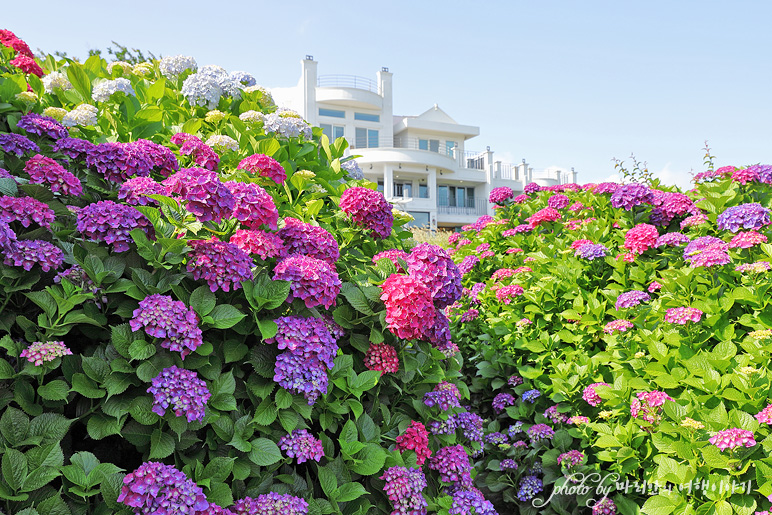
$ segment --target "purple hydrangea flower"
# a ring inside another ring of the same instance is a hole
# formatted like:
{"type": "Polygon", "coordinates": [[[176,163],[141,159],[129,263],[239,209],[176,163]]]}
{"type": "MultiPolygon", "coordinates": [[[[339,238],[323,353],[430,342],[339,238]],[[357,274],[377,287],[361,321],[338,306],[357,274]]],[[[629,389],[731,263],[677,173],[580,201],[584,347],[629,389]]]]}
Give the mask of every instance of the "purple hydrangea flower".
{"type": "Polygon", "coordinates": [[[408,271],[410,275],[419,279],[427,285],[437,306],[442,308],[450,305],[461,298],[462,289],[461,282],[461,272],[446,251],[439,246],[426,243],[422,243],[412,249],[407,259],[408,271]]]}
{"type": "Polygon", "coordinates": [[[607,252],[610,251],[602,244],[586,244],[578,247],[575,251],[575,256],[583,258],[591,261],[596,259],[605,257],[607,252]]]}
{"type": "Polygon", "coordinates": [[[54,221],[55,217],[54,211],[46,204],[31,197],[20,197],[0,196],[0,219],[7,223],[15,221],[20,222],[22,226],[29,227],[33,222],[42,227],[50,229],[50,224],[54,221]]]}
{"type": "Polygon", "coordinates": [[[120,184],[134,175],[142,177],[149,175],[154,166],[153,162],[141,146],[133,145],[129,143],[111,142],[98,144],[90,150],[86,156],[86,165],[103,175],[108,181],[120,184]]]}
{"type": "Polygon", "coordinates": [[[434,324],[428,328],[424,337],[431,343],[433,347],[441,352],[447,357],[454,356],[459,350],[458,346],[453,342],[450,327],[450,323],[447,317],[438,309],[435,313],[434,324]]]}
{"type": "Polygon", "coordinates": [[[602,499],[593,505],[591,515],[616,515],[617,509],[615,502],[613,500],[606,497],[603,497],[602,499]]]}
{"type": "Polygon", "coordinates": [[[761,182],[769,184],[772,183],[772,165],[754,165],[757,169],[760,183],[761,182]]]}
{"type": "Polygon", "coordinates": [[[493,432],[485,435],[485,441],[490,444],[497,445],[506,444],[508,441],[508,436],[500,432],[493,432]]]}
{"type": "Polygon", "coordinates": [[[628,211],[632,210],[635,206],[652,202],[654,196],[650,188],[645,185],[636,183],[633,183],[619,186],[614,192],[611,197],[611,203],[613,208],[622,208],[628,211]]]}
{"type": "Polygon", "coordinates": [[[307,515],[309,506],[304,499],[287,494],[271,493],[259,495],[255,498],[246,497],[237,501],[231,509],[233,515],[261,515],[265,514],[286,515],[307,515]]]}
{"type": "Polygon", "coordinates": [[[483,438],[483,428],[484,420],[478,414],[468,411],[455,414],[449,419],[455,427],[453,431],[457,428],[462,430],[463,436],[471,441],[482,442],[483,438]]]}
{"type": "Polygon", "coordinates": [[[561,194],[556,194],[551,196],[548,200],[548,207],[555,209],[563,209],[569,205],[570,201],[568,196],[561,194]]]}
{"type": "Polygon", "coordinates": [[[355,224],[370,229],[372,237],[384,239],[388,238],[391,233],[393,221],[392,205],[386,201],[382,193],[362,187],[348,188],[341,196],[340,205],[341,210],[350,216],[355,224]]]}
{"type": "Polygon", "coordinates": [[[7,134],[0,134],[0,149],[7,153],[12,153],[21,158],[22,154],[34,153],[40,152],[40,147],[25,136],[18,134],[9,133],[7,134]]]}
{"type": "MultiPolygon", "coordinates": [[[[457,428],[457,425],[455,416],[451,416],[451,417],[444,421],[434,421],[430,423],[430,430],[433,434],[437,435],[442,434],[454,434],[457,428]]],[[[479,431],[482,438],[482,426],[479,431]]]]}
{"type": "Polygon", "coordinates": [[[537,443],[543,440],[551,440],[554,436],[554,430],[549,426],[545,424],[537,424],[530,427],[527,431],[528,436],[530,437],[532,443],[537,443]]]}
{"type": "Polygon", "coordinates": [[[64,260],[64,256],[62,250],[47,241],[39,240],[18,240],[14,244],[10,245],[11,249],[6,249],[4,263],[13,266],[20,266],[27,271],[31,270],[35,264],[39,264],[44,272],[60,268],[64,260]]]}
{"type": "Polygon", "coordinates": [[[80,180],[71,173],[66,170],[58,163],[50,158],[37,154],[28,160],[24,169],[30,176],[30,183],[37,184],[48,184],[53,192],[60,192],[65,195],[70,194],[78,197],[82,192],[82,186],[80,180]]]}
{"type": "Polygon", "coordinates": [[[69,348],[65,346],[64,342],[60,341],[47,341],[45,342],[35,342],[30,345],[20,353],[20,358],[25,358],[31,363],[36,366],[40,366],[45,362],[49,362],[63,356],[73,354],[69,348]]]}
{"type": "Polygon", "coordinates": [[[449,515],[465,515],[473,513],[474,510],[475,515],[498,515],[491,502],[486,500],[481,492],[475,488],[469,489],[462,489],[453,493],[451,506],[449,510],[449,515]]]}
{"type": "Polygon", "coordinates": [[[246,226],[252,228],[256,228],[263,224],[272,229],[276,230],[279,216],[274,200],[268,192],[256,184],[228,181],[225,184],[233,195],[235,201],[232,213],[232,217],[240,221],[246,226]]]}
{"type": "Polygon", "coordinates": [[[520,482],[517,497],[521,502],[526,502],[531,500],[539,493],[543,491],[543,484],[541,480],[534,475],[523,476],[520,482]]]}
{"type": "Polygon", "coordinates": [[[595,195],[608,194],[613,194],[621,186],[617,183],[611,182],[604,182],[593,186],[592,190],[595,195]]]}
{"type": "Polygon", "coordinates": [[[192,308],[187,308],[183,302],[174,300],[169,296],[158,294],[153,294],[140,301],[138,309],[134,310],[130,324],[132,331],[137,331],[142,327],[148,335],[162,339],[161,346],[172,351],[180,352],[183,360],[190,352],[194,351],[203,343],[201,330],[198,325],[199,320],[198,316],[192,308]]]}
{"type": "Polygon", "coordinates": [[[460,393],[457,386],[451,383],[442,380],[431,392],[427,392],[424,396],[424,405],[431,407],[437,405],[442,411],[446,411],[452,407],[460,407],[459,399],[460,397],[460,393]]]}
{"type": "Polygon", "coordinates": [[[514,192],[511,188],[507,187],[498,187],[492,189],[489,195],[489,202],[496,204],[504,204],[508,200],[514,198],[514,192]]]}
{"type": "Polygon", "coordinates": [[[253,279],[252,270],[253,262],[249,255],[232,243],[212,239],[210,240],[192,240],[187,243],[193,248],[188,254],[187,271],[191,273],[195,280],[204,279],[213,293],[221,288],[224,292],[241,288],[241,283],[253,279]]]}
{"type": "Polygon", "coordinates": [[[84,161],[86,157],[94,148],[95,144],[82,139],[70,137],[65,137],[57,140],[52,146],[53,150],[62,154],[73,160],[84,161]]]}
{"type": "Polygon", "coordinates": [[[622,293],[618,297],[615,304],[615,308],[618,310],[637,306],[644,302],[648,302],[651,298],[649,294],[645,292],[637,290],[633,290],[631,291],[622,293]]]}
{"type": "Polygon", "coordinates": [[[170,194],[177,194],[186,201],[186,209],[197,217],[198,221],[210,221],[219,222],[224,218],[231,216],[235,205],[235,198],[229,189],[219,178],[216,172],[210,171],[200,168],[183,168],[178,172],[166,179],[162,183],[167,189],[170,194]]]}
{"type": "Polygon", "coordinates": [[[295,458],[298,464],[311,460],[319,462],[324,455],[322,442],[305,429],[297,429],[279,439],[278,444],[281,450],[285,452],[288,457],[295,458]]]}
{"type": "Polygon", "coordinates": [[[517,470],[517,464],[514,459],[509,458],[507,458],[502,460],[499,463],[499,469],[503,472],[506,470],[517,470]]]}
{"type": "Polygon", "coordinates": [[[533,404],[537,398],[541,395],[540,391],[537,389],[533,389],[525,392],[521,395],[521,399],[526,402],[529,402],[533,404]]]}
{"type": "Polygon", "coordinates": [[[152,380],[152,384],[146,392],[153,394],[154,400],[152,411],[160,416],[164,416],[167,409],[171,408],[177,417],[185,416],[189,423],[195,420],[203,421],[207,402],[211,396],[206,384],[203,380],[199,379],[195,371],[179,368],[174,365],[162,370],[158,376],[152,380]]]}
{"type": "Polygon", "coordinates": [[[52,139],[56,140],[69,136],[68,128],[66,128],[53,118],[33,113],[29,113],[22,116],[17,122],[17,126],[30,134],[41,136],[47,136],[52,139]]]}
{"type": "Polygon", "coordinates": [[[678,246],[689,243],[691,241],[689,237],[679,232],[669,232],[657,237],[657,238],[654,244],[655,247],[660,247],[664,245],[671,246],[678,246]]]}
{"type": "Polygon", "coordinates": [[[279,230],[278,234],[284,242],[284,248],[283,257],[295,254],[305,255],[327,261],[332,264],[336,263],[340,256],[338,245],[332,234],[323,228],[309,224],[293,218],[284,218],[284,227],[279,230]]]}
{"type": "Polygon", "coordinates": [[[480,261],[479,257],[475,255],[469,255],[464,257],[461,263],[457,265],[458,270],[463,276],[470,272],[475,265],[480,261]]]}
{"type": "Polygon", "coordinates": [[[129,233],[134,229],[141,228],[149,237],[154,238],[154,229],[150,221],[141,213],[132,207],[106,200],[90,204],[78,212],[76,226],[78,231],[85,237],[97,241],[102,241],[113,246],[114,252],[123,252],[129,250],[129,243],[133,241],[129,233]]]}
{"type": "Polygon", "coordinates": [[[753,230],[758,229],[770,223],[770,210],[757,203],[747,203],[736,206],[729,207],[720,214],[717,218],[717,225],[720,229],[730,231],[735,233],[743,229],[749,229],[753,230]]]}
{"type": "Polygon", "coordinates": [[[380,479],[385,480],[384,490],[394,508],[390,515],[401,515],[405,514],[420,515],[425,515],[428,504],[422,494],[427,485],[426,479],[424,473],[419,469],[395,466],[386,469],[380,479]]]}
{"type": "Polygon", "coordinates": [[[568,416],[560,412],[557,405],[553,405],[546,409],[543,415],[554,423],[564,423],[568,422],[569,418],[568,416]]]}
{"type": "Polygon", "coordinates": [[[180,513],[195,514],[207,509],[209,505],[201,488],[193,481],[187,478],[183,473],[172,466],[156,462],[146,462],[134,471],[125,476],[122,489],[117,501],[135,509],[135,512],[144,515],[156,514],[170,515],[180,513]]]}
{"type": "Polygon", "coordinates": [[[155,200],[147,196],[148,194],[166,195],[167,191],[165,187],[150,177],[136,177],[127,180],[119,187],[118,198],[131,205],[146,205],[150,204],[157,205],[155,200]]]}
{"type": "Polygon", "coordinates": [[[505,393],[499,393],[493,398],[492,406],[495,412],[499,413],[504,410],[508,406],[514,405],[515,399],[511,394],[505,393]]]}
{"type": "Polygon", "coordinates": [[[142,151],[152,164],[153,168],[162,175],[166,177],[180,169],[176,156],[171,150],[164,146],[145,139],[140,139],[130,144],[142,151]]]}
{"type": "Polygon", "coordinates": [[[429,468],[438,472],[440,476],[440,480],[447,483],[460,483],[464,486],[472,486],[471,479],[471,465],[465,448],[461,445],[442,447],[429,461],[429,468]]]}
{"type": "Polygon", "coordinates": [[[531,182],[524,187],[524,194],[530,195],[530,194],[538,192],[542,189],[541,188],[538,184],[531,182]]]}
{"type": "Polygon", "coordinates": [[[291,282],[291,293],[287,299],[290,303],[294,297],[302,299],[307,307],[322,306],[328,309],[335,304],[337,296],[340,292],[341,282],[335,269],[334,265],[320,259],[306,256],[292,255],[280,261],[275,267],[273,280],[283,280],[291,282]]]}

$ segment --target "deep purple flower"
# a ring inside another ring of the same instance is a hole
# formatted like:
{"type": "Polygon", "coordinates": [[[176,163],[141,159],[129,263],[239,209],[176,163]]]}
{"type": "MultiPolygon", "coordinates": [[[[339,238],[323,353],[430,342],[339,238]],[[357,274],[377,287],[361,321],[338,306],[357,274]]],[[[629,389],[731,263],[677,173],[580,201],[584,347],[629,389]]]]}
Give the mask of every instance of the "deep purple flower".
{"type": "Polygon", "coordinates": [[[65,195],[70,194],[78,197],[82,192],[82,186],[80,180],[71,173],[66,170],[58,163],[50,158],[38,154],[27,160],[24,170],[30,175],[30,183],[37,184],[48,184],[53,192],[60,192],[65,195]]]}
{"type": "Polygon", "coordinates": [[[441,352],[447,357],[449,357],[457,353],[459,350],[458,346],[453,342],[448,318],[438,309],[435,314],[434,324],[428,330],[424,337],[431,343],[433,347],[441,352]]]}
{"type": "Polygon", "coordinates": [[[486,500],[481,492],[476,488],[461,489],[452,493],[452,503],[449,509],[449,515],[467,515],[473,513],[476,515],[498,515],[491,502],[486,500]]]}
{"type": "Polygon", "coordinates": [[[618,297],[615,304],[617,310],[634,307],[644,302],[648,302],[650,299],[650,295],[645,292],[637,290],[634,290],[622,293],[618,297]]]}
{"type": "Polygon", "coordinates": [[[225,184],[232,194],[235,201],[232,214],[232,217],[240,221],[246,226],[252,228],[256,228],[263,224],[272,229],[276,230],[279,216],[274,200],[268,192],[256,184],[231,181],[227,181],[225,184]]]}
{"type": "Polygon", "coordinates": [[[478,414],[468,411],[455,414],[447,422],[451,422],[454,427],[462,430],[463,436],[471,441],[482,442],[483,438],[483,428],[484,420],[478,414]]]}
{"type": "Polygon", "coordinates": [[[439,246],[426,243],[422,243],[412,249],[407,259],[408,271],[410,275],[419,279],[427,285],[437,306],[441,308],[447,306],[460,299],[462,290],[461,281],[461,272],[446,251],[439,246]]]}
{"type": "Polygon", "coordinates": [[[499,466],[500,470],[503,472],[506,470],[516,470],[518,467],[516,462],[512,459],[504,459],[500,461],[499,466]]]}
{"type": "Polygon", "coordinates": [[[431,407],[437,405],[442,411],[446,411],[452,407],[459,407],[460,405],[459,401],[460,393],[457,386],[451,383],[442,380],[431,392],[427,392],[424,396],[424,405],[431,407]]]}
{"type": "MultiPolygon", "coordinates": [[[[14,244],[10,245],[11,249],[6,249],[4,263],[13,266],[20,266],[27,271],[31,270],[35,264],[39,264],[44,272],[60,268],[64,260],[64,256],[62,250],[47,241],[39,240],[18,240],[14,244]]],[[[7,232],[5,238],[0,234],[0,238],[7,239],[7,232]]]]}
{"type": "Polygon", "coordinates": [[[495,445],[500,445],[508,443],[508,437],[504,434],[500,432],[493,432],[485,435],[485,442],[495,445]]]}
{"type": "Polygon", "coordinates": [[[525,502],[529,501],[535,497],[539,493],[543,491],[543,484],[541,480],[534,475],[523,476],[520,482],[517,497],[520,501],[525,502]]]}
{"type": "Polygon", "coordinates": [[[426,479],[423,472],[419,469],[395,466],[386,469],[380,479],[385,480],[384,491],[394,507],[390,515],[426,515],[428,504],[422,494],[427,485],[426,479]]]}
{"type": "Polygon", "coordinates": [[[139,307],[133,313],[133,317],[130,321],[131,331],[137,331],[142,327],[148,335],[162,339],[161,346],[173,351],[180,352],[183,360],[190,352],[194,351],[203,343],[201,330],[198,325],[199,320],[198,316],[192,308],[187,308],[183,302],[174,300],[169,296],[158,294],[152,294],[139,302],[139,307]]]}
{"type": "Polygon", "coordinates": [[[336,263],[340,256],[337,240],[324,228],[308,224],[294,218],[284,218],[284,227],[279,230],[278,234],[284,242],[284,250],[282,256],[286,257],[295,254],[307,255],[315,258],[324,260],[332,264],[336,263]]]}
{"type": "Polygon", "coordinates": [[[62,154],[73,160],[84,161],[89,152],[94,149],[95,144],[82,139],[70,137],[65,137],[57,140],[52,146],[53,150],[62,154]]]}
{"type": "Polygon", "coordinates": [[[342,211],[349,215],[356,224],[370,230],[373,237],[383,239],[388,238],[391,233],[393,221],[392,205],[388,203],[381,192],[362,187],[354,187],[346,190],[341,196],[339,205],[342,211]]]}
{"type": "Polygon", "coordinates": [[[300,464],[306,461],[314,461],[319,462],[324,455],[322,442],[305,429],[297,429],[280,438],[278,444],[280,448],[289,458],[296,458],[296,463],[300,464]]]}
{"type": "Polygon", "coordinates": [[[142,151],[152,164],[155,171],[166,177],[180,169],[176,156],[171,150],[164,146],[145,139],[140,139],[130,144],[142,151]]]}
{"type": "Polygon", "coordinates": [[[209,505],[201,488],[193,481],[187,478],[183,473],[172,466],[156,462],[145,462],[135,470],[124,477],[122,490],[116,501],[135,509],[135,513],[146,515],[167,515],[187,513],[193,515],[207,509],[209,505]]]}
{"type": "Polygon", "coordinates": [[[192,240],[187,243],[193,248],[188,254],[187,271],[192,273],[194,280],[204,279],[209,286],[211,291],[215,292],[219,288],[225,292],[241,288],[241,282],[253,279],[252,270],[253,262],[249,255],[232,243],[212,239],[210,240],[192,240]]]}
{"type": "Polygon", "coordinates": [[[133,241],[129,233],[134,229],[141,228],[150,238],[154,237],[154,229],[147,217],[132,207],[106,200],[90,204],[78,212],[76,226],[78,231],[86,238],[112,244],[114,252],[123,252],[129,250],[129,243],[133,241]]]}
{"type": "Polygon", "coordinates": [[[743,229],[748,229],[753,230],[758,229],[770,223],[770,210],[757,203],[747,203],[736,206],[729,207],[720,214],[717,219],[717,225],[720,229],[730,231],[735,233],[743,229]]]}
{"type": "Polygon", "coordinates": [[[166,195],[167,191],[165,187],[150,177],[136,177],[127,180],[119,187],[118,198],[131,205],[146,205],[150,204],[157,205],[155,200],[147,196],[148,194],[166,195]]]}
{"type": "Polygon", "coordinates": [[[0,134],[0,148],[7,153],[12,153],[19,157],[20,157],[24,154],[40,152],[40,147],[25,136],[18,134],[8,133],[6,134],[0,134]]]}
{"type": "Polygon", "coordinates": [[[496,413],[499,413],[504,410],[508,406],[512,406],[515,402],[515,398],[511,394],[505,393],[498,393],[494,398],[492,405],[493,408],[496,413]]]}
{"type": "Polygon", "coordinates": [[[334,305],[342,283],[339,278],[334,266],[325,261],[308,256],[292,255],[281,260],[275,267],[273,280],[283,280],[291,282],[291,293],[287,300],[291,302],[292,298],[301,298],[307,307],[322,306],[328,309],[334,305]]]}
{"type": "Polygon", "coordinates": [[[68,129],[61,125],[58,121],[53,118],[30,112],[22,116],[17,122],[17,126],[30,134],[34,134],[40,136],[47,136],[55,140],[69,136],[68,129]]]}
{"type": "Polygon", "coordinates": [[[233,515],[308,515],[309,504],[302,498],[287,494],[271,493],[259,495],[255,498],[246,497],[237,501],[231,509],[233,515]]]}
{"type": "Polygon", "coordinates": [[[554,436],[554,430],[549,426],[545,424],[537,424],[530,427],[527,431],[528,436],[530,437],[532,443],[537,443],[543,440],[551,440],[554,436]]]}
{"type": "Polygon", "coordinates": [[[622,208],[628,211],[632,210],[635,206],[649,203],[653,200],[654,196],[650,188],[643,184],[633,183],[619,186],[614,192],[611,197],[611,203],[613,208],[622,208]]]}
{"type": "Polygon", "coordinates": [[[529,402],[533,404],[537,398],[541,395],[541,392],[537,389],[532,389],[525,392],[521,395],[521,399],[526,402],[529,402]]]}
{"type": "Polygon", "coordinates": [[[616,515],[617,511],[617,507],[613,500],[607,497],[603,497],[602,499],[593,505],[591,515],[616,515]]]}
{"type": "Polygon", "coordinates": [[[168,190],[169,194],[178,194],[186,203],[186,209],[197,217],[198,221],[210,221],[219,222],[224,218],[231,217],[235,204],[235,198],[229,189],[219,178],[216,172],[210,171],[200,168],[183,168],[178,172],[166,179],[162,183],[168,190]]]}
{"type": "Polygon", "coordinates": [[[185,416],[189,423],[195,420],[203,421],[207,402],[211,396],[206,384],[203,380],[199,379],[195,371],[179,368],[174,365],[162,370],[158,376],[152,380],[152,384],[146,392],[153,394],[154,400],[152,411],[160,416],[164,416],[167,409],[171,408],[177,417],[185,416]]]}
{"type": "Polygon", "coordinates": [[[531,193],[535,193],[541,191],[541,187],[537,184],[532,182],[527,184],[524,188],[524,194],[530,195],[531,193]]]}
{"type": "Polygon", "coordinates": [[[144,177],[149,175],[154,166],[153,162],[141,146],[133,145],[129,143],[111,142],[98,144],[90,150],[86,156],[86,165],[103,175],[108,181],[120,184],[132,176],[144,177]]]}
{"type": "Polygon", "coordinates": [[[50,224],[54,221],[55,217],[54,211],[46,204],[31,197],[20,197],[0,196],[0,219],[7,223],[15,221],[20,222],[22,226],[29,227],[33,222],[42,227],[50,229],[50,224]]]}
{"type": "Polygon", "coordinates": [[[440,476],[440,480],[447,483],[454,483],[458,482],[465,486],[471,486],[471,465],[465,449],[462,445],[455,445],[441,448],[429,461],[429,468],[438,472],[440,476]]]}

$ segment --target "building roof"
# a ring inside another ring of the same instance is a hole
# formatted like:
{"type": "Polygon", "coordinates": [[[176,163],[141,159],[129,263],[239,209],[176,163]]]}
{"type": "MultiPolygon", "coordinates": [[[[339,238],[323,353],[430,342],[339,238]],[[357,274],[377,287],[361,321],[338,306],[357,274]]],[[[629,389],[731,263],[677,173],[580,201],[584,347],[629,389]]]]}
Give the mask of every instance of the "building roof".
{"type": "Polygon", "coordinates": [[[434,106],[421,114],[417,116],[409,116],[395,117],[394,131],[395,135],[407,129],[416,129],[451,135],[460,135],[465,140],[479,135],[479,127],[459,124],[436,104],[434,106]]]}

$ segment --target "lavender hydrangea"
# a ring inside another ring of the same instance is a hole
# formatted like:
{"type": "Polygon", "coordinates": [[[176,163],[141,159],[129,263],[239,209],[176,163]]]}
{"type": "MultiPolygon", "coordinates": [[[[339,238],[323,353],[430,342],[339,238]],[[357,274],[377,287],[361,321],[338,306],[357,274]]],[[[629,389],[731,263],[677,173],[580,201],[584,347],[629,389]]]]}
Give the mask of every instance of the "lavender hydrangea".
{"type": "Polygon", "coordinates": [[[541,395],[541,392],[537,389],[532,389],[525,392],[521,395],[521,399],[525,402],[529,402],[533,404],[537,398],[541,395]]]}
{"type": "Polygon", "coordinates": [[[643,184],[635,183],[620,185],[613,193],[610,200],[611,204],[614,208],[622,208],[628,211],[632,210],[635,206],[649,203],[653,200],[654,196],[650,188],[643,184]]]}
{"type": "Polygon", "coordinates": [[[506,407],[514,404],[515,400],[514,396],[510,394],[506,393],[498,393],[494,398],[492,405],[493,408],[496,413],[503,411],[506,407]]]}
{"type": "Polygon", "coordinates": [[[169,296],[158,294],[152,294],[139,302],[139,306],[133,313],[133,317],[130,321],[131,331],[137,331],[143,328],[148,335],[161,339],[161,347],[180,353],[183,361],[187,355],[194,351],[203,343],[201,330],[198,325],[199,320],[198,316],[192,308],[187,308],[183,302],[174,300],[169,296]]]}
{"type": "Polygon", "coordinates": [[[154,231],[152,224],[144,215],[132,207],[106,200],[90,204],[77,213],[76,229],[86,238],[111,244],[115,252],[123,252],[129,250],[129,243],[133,241],[129,233],[136,228],[142,229],[148,236],[153,237],[154,231]]]}
{"type": "Polygon", "coordinates": [[[86,156],[86,165],[103,175],[108,181],[120,184],[132,176],[144,177],[149,175],[154,166],[153,162],[141,146],[133,145],[129,143],[111,142],[98,144],[90,150],[86,156]]]}
{"type": "Polygon", "coordinates": [[[255,498],[246,497],[237,501],[230,510],[235,515],[308,515],[309,504],[302,498],[293,496],[289,494],[281,494],[274,492],[269,492],[271,493],[259,495],[255,498]]]}
{"type": "Polygon", "coordinates": [[[657,237],[657,238],[654,244],[655,247],[668,246],[678,246],[686,244],[691,241],[689,237],[679,232],[669,232],[657,237]]]}
{"type": "Polygon", "coordinates": [[[156,462],[145,462],[135,470],[124,477],[120,494],[117,499],[118,502],[135,509],[135,513],[143,515],[154,515],[195,514],[207,509],[209,505],[201,488],[183,473],[172,466],[156,462]]]}
{"type": "Polygon", "coordinates": [[[212,239],[210,240],[194,240],[187,242],[193,249],[188,255],[187,271],[191,273],[195,280],[204,279],[213,293],[221,288],[224,292],[241,288],[242,282],[253,279],[252,270],[253,262],[249,255],[232,243],[212,239]]]}
{"type": "Polygon", "coordinates": [[[175,80],[186,71],[189,70],[195,71],[198,67],[196,61],[193,57],[181,55],[163,57],[159,63],[159,72],[167,78],[175,80]]]}
{"type": "Polygon", "coordinates": [[[86,157],[93,149],[96,145],[86,140],[72,137],[65,137],[57,140],[52,146],[52,150],[60,153],[75,161],[84,161],[86,157]]]}
{"type": "Polygon", "coordinates": [[[273,280],[291,281],[291,293],[287,300],[291,302],[293,298],[301,298],[307,307],[322,306],[328,309],[335,304],[337,296],[340,292],[341,282],[333,265],[323,260],[305,256],[294,255],[281,260],[275,268],[273,280]]]}
{"type": "Polygon", "coordinates": [[[66,137],[69,135],[68,129],[61,125],[58,121],[53,118],[33,113],[27,113],[20,118],[17,123],[17,127],[21,128],[29,134],[33,134],[39,136],[46,136],[54,140],[66,137]]]}
{"type": "Polygon", "coordinates": [[[311,139],[312,135],[311,127],[300,116],[292,116],[292,113],[280,112],[276,111],[265,116],[264,125],[264,129],[267,134],[274,134],[284,138],[296,138],[301,137],[305,139],[311,139]]]}
{"type": "Polygon", "coordinates": [[[162,183],[167,189],[170,194],[176,194],[185,200],[186,209],[192,213],[200,221],[210,221],[219,222],[232,214],[235,203],[235,198],[229,189],[219,178],[216,172],[200,168],[183,168],[178,172],[166,179],[162,183]]]}
{"type": "Polygon", "coordinates": [[[735,233],[743,229],[748,229],[753,230],[758,229],[770,223],[770,210],[757,203],[747,203],[736,206],[729,207],[720,214],[717,219],[717,225],[720,229],[730,231],[735,233]]]}
{"type": "Polygon", "coordinates": [[[295,458],[298,464],[311,460],[319,462],[324,455],[324,450],[321,440],[317,439],[307,429],[295,429],[290,433],[280,438],[278,444],[280,449],[290,458],[295,458]]]}
{"type": "MultiPolygon", "coordinates": [[[[40,265],[41,269],[45,272],[60,268],[64,260],[64,256],[62,250],[51,243],[41,240],[19,240],[11,245],[6,244],[9,248],[5,248],[5,255],[4,264],[14,266],[19,266],[28,272],[36,264],[40,265]]],[[[6,231],[5,237],[1,236],[0,237],[8,241],[8,236],[6,231]]]]}
{"type": "Polygon", "coordinates": [[[6,153],[13,154],[20,158],[24,154],[40,152],[40,147],[25,136],[18,134],[9,133],[7,134],[0,134],[0,148],[6,153]]]}
{"type": "Polygon", "coordinates": [[[174,365],[164,369],[153,380],[147,392],[152,394],[154,398],[152,411],[162,417],[170,407],[177,417],[185,416],[188,422],[196,421],[203,421],[207,402],[211,396],[206,384],[203,380],[199,379],[195,371],[179,368],[174,365]]]}
{"type": "Polygon", "coordinates": [[[522,502],[526,502],[531,500],[539,493],[543,491],[543,484],[541,480],[534,475],[523,476],[520,482],[518,492],[516,498],[522,502]]]}
{"type": "Polygon", "coordinates": [[[591,261],[596,259],[605,257],[609,249],[602,244],[586,244],[578,247],[575,251],[575,256],[591,261]]]}
{"type": "Polygon", "coordinates": [[[340,163],[341,169],[347,172],[348,178],[354,180],[360,180],[364,179],[364,173],[358,164],[356,160],[351,159],[340,163]]]}
{"type": "Polygon", "coordinates": [[[293,218],[284,218],[284,226],[277,233],[284,243],[284,250],[282,256],[289,256],[295,254],[305,255],[326,261],[332,264],[336,263],[340,256],[338,245],[332,234],[323,228],[309,224],[293,218]]]}
{"type": "Polygon", "coordinates": [[[453,493],[451,506],[449,509],[449,515],[469,515],[473,513],[476,515],[498,515],[491,502],[486,500],[481,492],[475,488],[469,489],[462,489],[453,493]]]}
{"type": "Polygon", "coordinates": [[[429,288],[436,306],[442,308],[450,305],[461,298],[462,291],[460,271],[446,251],[439,246],[426,243],[422,243],[413,248],[407,258],[408,273],[425,283],[429,288]]]}
{"type": "Polygon", "coordinates": [[[434,390],[425,394],[423,401],[425,405],[431,407],[437,405],[442,411],[446,411],[452,407],[459,407],[460,405],[459,401],[460,395],[458,388],[453,384],[442,380],[434,389],[434,390]]]}
{"type": "Polygon", "coordinates": [[[551,427],[546,424],[535,424],[528,429],[527,433],[530,438],[532,443],[536,444],[544,440],[551,440],[554,436],[555,432],[551,427]]]}
{"type": "Polygon", "coordinates": [[[419,469],[395,466],[386,469],[380,479],[385,481],[384,490],[393,507],[392,515],[426,515],[428,504],[422,494],[427,485],[424,473],[419,469]]]}
{"type": "Polygon", "coordinates": [[[615,305],[616,310],[634,307],[639,305],[644,302],[648,302],[651,298],[649,294],[645,292],[637,290],[633,290],[620,294],[617,298],[615,305]]]}
{"type": "Polygon", "coordinates": [[[447,483],[461,483],[462,486],[471,486],[471,478],[470,473],[472,468],[465,448],[461,445],[455,445],[441,448],[429,459],[429,468],[439,473],[440,480],[447,483]]]}
{"type": "Polygon", "coordinates": [[[391,233],[394,218],[392,211],[392,205],[387,202],[382,193],[362,187],[354,187],[346,190],[341,196],[340,207],[343,212],[350,216],[354,223],[369,230],[373,237],[384,239],[388,237],[391,233]]]}

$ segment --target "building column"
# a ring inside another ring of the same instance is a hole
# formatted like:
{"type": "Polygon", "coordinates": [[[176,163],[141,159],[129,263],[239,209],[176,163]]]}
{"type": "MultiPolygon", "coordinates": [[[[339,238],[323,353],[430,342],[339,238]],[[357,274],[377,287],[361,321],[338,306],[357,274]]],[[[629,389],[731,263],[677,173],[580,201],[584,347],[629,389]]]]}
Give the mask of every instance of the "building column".
{"type": "Polygon", "coordinates": [[[384,164],[384,195],[387,200],[393,199],[393,190],[394,192],[393,183],[393,167],[389,164],[384,164]]]}
{"type": "Polygon", "coordinates": [[[377,77],[379,88],[379,93],[383,100],[381,115],[382,125],[381,134],[381,138],[390,142],[388,146],[393,148],[393,135],[394,131],[393,122],[392,72],[391,74],[385,66],[377,73],[377,77]]]}
{"type": "Polygon", "coordinates": [[[302,60],[302,69],[301,82],[300,86],[303,94],[303,108],[304,112],[300,114],[313,126],[318,125],[318,113],[316,103],[316,89],[318,80],[317,69],[317,62],[313,60],[313,56],[306,56],[306,59],[302,60]]]}

